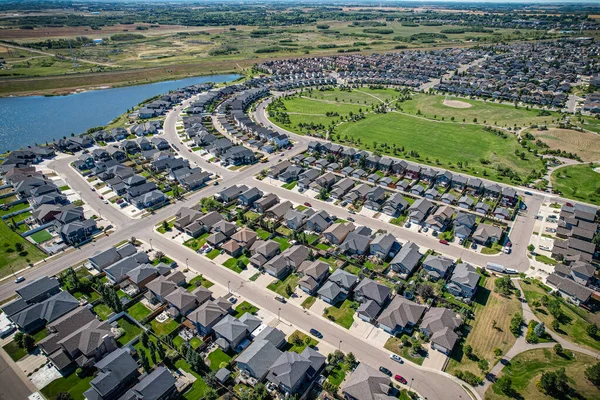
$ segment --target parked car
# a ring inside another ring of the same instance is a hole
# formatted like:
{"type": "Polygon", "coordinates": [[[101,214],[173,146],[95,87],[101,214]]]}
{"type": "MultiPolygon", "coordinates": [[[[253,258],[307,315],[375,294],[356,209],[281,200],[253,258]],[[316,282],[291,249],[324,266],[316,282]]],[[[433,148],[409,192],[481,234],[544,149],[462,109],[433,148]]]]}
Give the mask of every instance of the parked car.
{"type": "Polygon", "coordinates": [[[20,276],[15,279],[15,283],[19,283],[24,281],[26,279],[22,276],[20,276]]]}
{"type": "Polygon", "coordinates": [[[236,304],[238,300],[237,297],[233,296],[231,296],[228,300],[230,303],[235,304],[236,304]]]}
{"type": "Polygon", "coordinates": [[[410,228],[411,227],[411,223],[409,222],[408,222],[403,226],[406,228],[410,228]]]}
{"type": "Polygon", "coordinates": [[[428,233],[429,228],[427,227],[425,227],[421,230],[426,233],[427,231],[428,233]]]}
{"type": "Polygon", "coordinates": [[[403,363],[403,361],[401,357],[395,354],[391,354],[390,357],[393,360],[399,363],[403,363]]]}
{"type": "Polygon", "coordinates": [[[275,295],[275,299],[280,302],[282,303],[286,303],[286,299],[282,296],[281,295],[277,295],[276,297],[275,295]]]}
{"type": "Polygon", "coordinates": [[[448,241],[444,239],[441,239],[440,238],[439,243],[446,245],[450,244],[449,243],[448,241]]]}
{"type": "Polygon", "coordinates": [[[89,188],[92,190],[90,191],[95,191],[97,190],[93,187],[89,188]]]}
{"type": "Polygon", "coordinates": [[[353,222],[355,222],[355,219],[351,217],[348,217],[348,221],[353,222]]]}
{"type": "Polygon", "coordinates": [[[382,366],[380,366],[379,369],[379,371],[389,376],[392,376],[392,372],[388,369],[382,366]]]}
{"type": "Polygon", "coordinates": [[[312,207],[311,203],[307,202],[305,202],[304,205],[308,207],[312,207]]]}
{"type": "Polygon", "coordinates": [[[526,194],[524,195],[529,195],[529,196],[533,195],[533,193],[528,191],[523,192],[526,194]]]}
{"type": "Polygon", "coordinates": [[[399,376],[398,374],[394,376],[394,379],[399,382],[403,384],[406,384],[407,382],[405,378],[400,375],[399,376]]]}
{"type": "Polygon", "coordinates": [[[320,339],[324,337],[323,336],[320,332],[313,328],[311,329],[310,330],[310,334],[320,339]]]}

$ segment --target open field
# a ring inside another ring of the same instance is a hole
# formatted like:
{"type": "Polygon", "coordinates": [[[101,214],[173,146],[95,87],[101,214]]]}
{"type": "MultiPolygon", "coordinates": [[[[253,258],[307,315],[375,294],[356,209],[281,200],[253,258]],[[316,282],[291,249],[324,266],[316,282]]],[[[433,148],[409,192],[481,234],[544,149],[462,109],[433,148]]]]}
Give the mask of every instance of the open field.
{"type": "Polygon", "coordinates": [[[552,334],[557,334],[572,342],[594,350],[600,350],[600,340],[589,335],[586,330],[588,325],[594,323],[600,326],[600,314],[589,312],[579,307],[567,303],[560,298],[560,308],[564,316],[563,315],[558,332],[551,329],[551,324],[554,318],[546,307],[542,305],[535,307],[531,304],[535,301],[541,301],[542,296],[546,293],[544,289],[535,283],[529,283],[526,281],[521,281],[521,287],[524,292],[526,299],[535,315],[546,325],[546,329],[552,334]]]}
{"type": "MultiPolygon", "coordinates": [[[[367,114],[365,118],[356,122],[344,122],[335,129],[335,140],[344,144],[354,141],[351,145],[373,151],[375,142],[379,152],[408,159],[414,159],[410,152],[417,152],[416,161],[473,175],[482,175],[494,180],[508,182],[509,178],[503,176],[497,171],[498,167],[508,167],[521,177],[523,182],[532,170],[541,171],[543,167],[541,160],[531,154],[526,154],[523,159],[514,153],[524,151],[515,136],[509,133],[506,138],[501,138],[493,133],[484,131],[482,125],[473,123],[449,122],[450,116],[442,123],[440,115],[436,121],[413,115],[392,112],[384,114],[367,114]],[[464,165],[461,169],[456,163],[460,162],[464,165]],[[399,151],[404,146],[404,153],[399,151]],[[398,150],[395,154],[394,145],[398,150]]],[[[291,124],[278,124],[286,129],[301,133],[298,124],[310,122],[327,126],[340,120],[338,116],[326,117],[325,112],[336,112],[346,117],[351,110],[355,114],[361,107],[365,112],[367,107],[343,102],[341,94],[337,101],[333,100],[325,101],[300,97],[283,100],[291,124]]],[[[481,102],[476,107],[457,110],[461,113],[480,108],[488,109],[499,119],[505,107],[481,102]]],[[[425,97],[437,97],[441,102],[442,96],[421,96],[425,97]]],[[[457,109],[447,108],[451,111],[457,109]]]]}
{"type": "Polygon", "coordinates": [[[600,206],[600,173],[593,170],[599,166],[586,164],[584,165],[578,165],[568,166],[555,170],[551,176],[551,181],[553,189],[561,192],[563,197],[595,204],[600,206]]]}
{"type": "Polygon", "coordinates": [[[15,272],[25,267],[30,263],[34,263],[44,258],[45,254],[35,246],[10,229],[4,221],[0,221],[0,277],[4,277],[12,274],[10,266],[15,272]],[[14,246],[19,242],[23,247],[23,251],[17,252],[14,246]]]}
{"type": "Polygon", "coordinates": [[[493,125],[501,127],[528,126],[535,124],[541,125],[550,124],[552,120],[559,117],[559,113],[551,113],[551,116],[538,116],[539,110],[528,110],[524,107],[515,108],[514,105],[502,104],[495,103],[491,101],[474,100],[463,98],[453,97],[449,97],[449,101],[458,101],[470,105],[470,107],[462,108],[449,106],[444,104],[445,95],[432,95],[416,94],[409,100],[397,104],[405,113],[416,114],[419,110],[422,115],[428,118],[432,118],[450,120],[453,116],[456,121],[472,122],[475,117],[479,123],[493,125]]]}
{"type": "Polygon", "coordinates": [[[470,345],[476,358],[470,359],[462,353],[462,347],[456,346],[447,367],[445,372],[453,373],[458,370],[471,372],[477,375],[482,374],[477,365],[478,359],[486,359],[492,366],[497,358],[494,354],[494,349],[499,348],[504,355],[517,340],[510,331],[510,321],[512,316],[522,310],[518,298],[513,295],[509,297],[494,292],[494,277],[486,278],[485,287],[480,287],[476,295],[474,310],[475,316],[470,325],[464,326],[468,332],[463,345],[470,345]]]}
{"type": "Polygon", "coordinates": [[[584,354],[565,351],[565,355],[556,355],[552,349],[536,349],[519,354],[511,360],[509,365],[502,370],[502,375],[507,374],[512,380],[512,387],[517,392],[515,396],[508,397],[502,394],[495,385],[486,390],[485,399],[491,400],[517,398],[531,400],[554,399],[555,397],[548,396],[542,393],[537,389],[536,384],[543,372],[554,371],[560,368],[565,368],[570,387],[574,392],[560,399],[596,399],[600,397],[600,389],[586,379],[584,373],[585,369],[598,361],[593,358],[584,354]]]}
{"type": "Polygon", "coordinates": [[[600,160],[600,134],[589,132],[581,132],[569,129],[550,128],[546,131],[542,131],[531,129],[528,131],[537,138],[541,140],[548,145],[550,149],[557,150],[562,150],[571,153],[575,153],[585,162],[600,160]]]}

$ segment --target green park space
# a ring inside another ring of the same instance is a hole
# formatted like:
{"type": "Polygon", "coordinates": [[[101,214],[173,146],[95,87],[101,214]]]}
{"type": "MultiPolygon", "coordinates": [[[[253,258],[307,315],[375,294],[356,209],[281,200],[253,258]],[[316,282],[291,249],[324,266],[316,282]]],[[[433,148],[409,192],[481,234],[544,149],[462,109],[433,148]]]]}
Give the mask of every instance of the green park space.
{"type": "Polygon", "coordinates": [[[585,164],[583,165],[575,165],[562,167],[554,171],[551,176],[551,180],[553,189],[559,191],[563,197],[590,203],[600,206],[600,173],[593,170],[600,166],[595,164],[585,164]]]}
{"type": "Polygon", "coordinates": [[[24,239],[18,234],[12,231],[4,221],[0,221],[0,279],[12,274],[11,267],[15,272],[26,267],[29,263],[34,263],[44,258],[45,254],[34,245],[28,241],[24,239]]]}
{"type": "Polygon", "coordinates": [[[512,381],[512,388],[514,392],[508,396],[502,392],[498,383],[494,384],[486,391],[485,398],[490,400],[509,399],[543,400],[556,398],[563,399],[595,399],[600,398],[600,389],[592,384],[585,376],[585,369],[597,362],[596,358],[580,353],[575,353],[565,349],[562,354],[557,354],[551,349],[537,349],[526,351],[515,356],[502,371],[500,376],[508,376],[512,381]],[[569,391],[563,395],[551,396],[544,394],[538,389],[537,384],[543,372],[553,372],[564,367],[568,379],[569,391]]]}

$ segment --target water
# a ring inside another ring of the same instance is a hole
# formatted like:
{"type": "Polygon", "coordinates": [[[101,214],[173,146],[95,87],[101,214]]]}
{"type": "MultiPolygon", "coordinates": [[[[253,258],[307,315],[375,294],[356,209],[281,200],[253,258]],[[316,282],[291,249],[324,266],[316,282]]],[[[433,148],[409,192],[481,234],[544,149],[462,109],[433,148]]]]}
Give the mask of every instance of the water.
{"type": "Polygon", "coordinates": [[[37,143],[44,144],[63,137],[81,133],[92,127],[106,125],[111,121],[148,98],[190,85],[211,82],[223,82],[235,80],[240,76],[232,74],[197,77],[126,87],[91,91],[64,96],[45,97],[39,96],[0,98],[0,152],[16,149],[37,143]]]}

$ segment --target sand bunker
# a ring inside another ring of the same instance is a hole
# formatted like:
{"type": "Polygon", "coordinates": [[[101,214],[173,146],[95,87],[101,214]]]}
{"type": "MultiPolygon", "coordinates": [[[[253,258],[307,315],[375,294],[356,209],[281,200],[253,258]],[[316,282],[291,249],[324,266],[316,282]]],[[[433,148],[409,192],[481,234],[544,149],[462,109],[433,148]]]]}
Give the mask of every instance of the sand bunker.
{"type": "Polygon", "coordinates": [[[469,103],[463,101],[455,100],[445,100],[444,99],[443,104],[449,107],[463,109],[472,107],[473,106],[469,103]]]}

